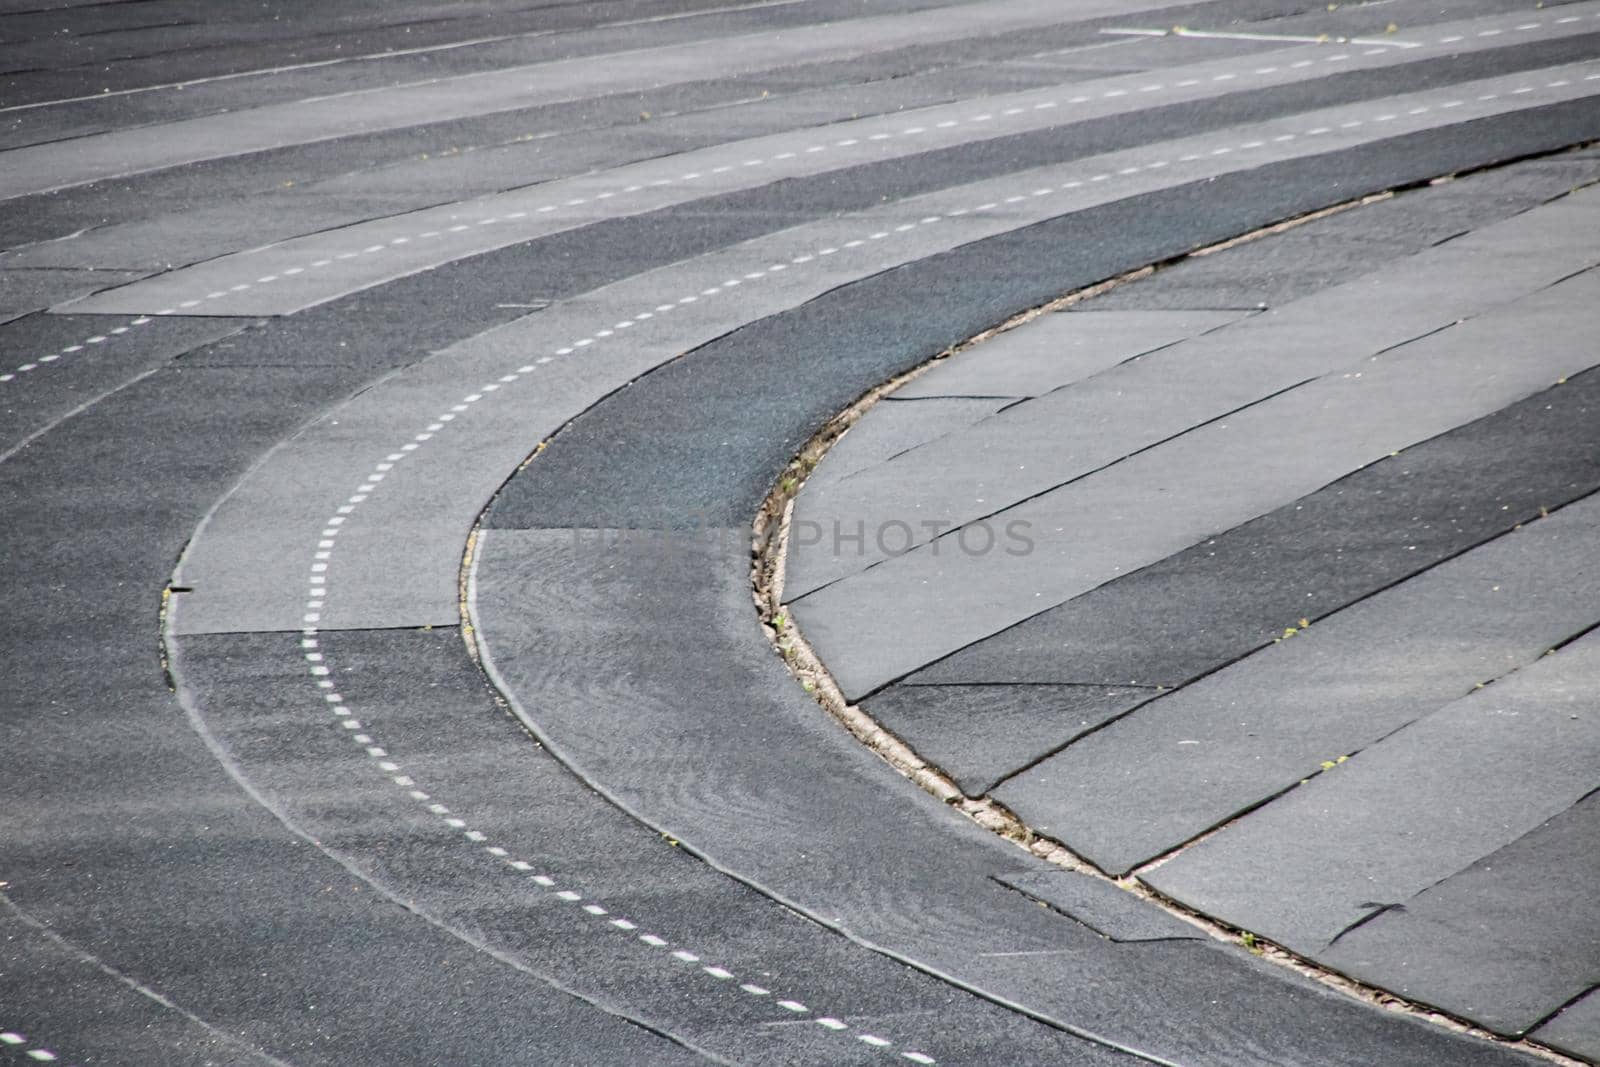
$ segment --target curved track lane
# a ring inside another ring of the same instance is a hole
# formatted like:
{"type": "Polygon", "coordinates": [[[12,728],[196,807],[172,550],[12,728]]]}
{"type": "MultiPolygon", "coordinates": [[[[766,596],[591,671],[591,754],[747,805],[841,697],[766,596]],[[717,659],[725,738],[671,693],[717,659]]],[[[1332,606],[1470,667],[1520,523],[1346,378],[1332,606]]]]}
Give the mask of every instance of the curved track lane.
{"type": "Polygon", "coordinates": [[[0,838],[0,1057],[90,1063],[781,1062],[804,1063],[1499,1063],[1518,1055],[1359,1006],[1178,928],[1143,932],[1144,913],[1114,901],[1110,939],[998,885],[1028,858],[954,817],[822,720],[765,648],[746,594],[749,517],[795,447],[837,409],[875,382],[1056,293],[1353,195],[1594,138],[1600,5],[1463,4],[1443,23],[1411,3],[1330,12],[1259,0],[1187,5],[908,4],[637,5],[356,13],[338,6],[216,34],[189,5],[168,1],[0,16],[8,32],[3,257],[0,476],[9,621],[0,838]],[[1215,40],[1106,34],[1179,21],[1273,35],[1215,40]],[[476,540],[471,530],[506,478],[547,438],[554,442],[501,493],[476,540]],[[47,20],[66,19],[82,40],[47,38],[47,20]]]}

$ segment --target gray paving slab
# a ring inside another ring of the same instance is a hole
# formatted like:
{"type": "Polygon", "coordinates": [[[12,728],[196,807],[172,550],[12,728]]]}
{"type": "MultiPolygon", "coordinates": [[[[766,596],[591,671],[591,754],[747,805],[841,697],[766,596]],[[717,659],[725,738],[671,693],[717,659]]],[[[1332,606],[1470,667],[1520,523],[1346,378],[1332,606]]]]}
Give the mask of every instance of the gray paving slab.
{"type": "MultiPolygon", "coordinates": [[[[1016,406],[962,434],[951,435],[798,502],[796,514],[829,526],[834,515],[862,518],[871,528],[891,518],[918,514],[937,500],[937,519],[956,525],[988,516],[1267,396],[1530,294],[1592,264],[1595,195],[1584,192],[1490,226],[1457,241],[1405,258],[1351,282],[1082,380],[1071,387],[1016,406]],[[1348,324],[1336,334],[1324,328],[1329,320],[1348,324]],[[1523,254],[1530,247],[1542,247],[1551,255],[1523,254]]],[[[882,561],[882,552],[835,558],[816,550],[791,555],[785,593],[792,600],[882,561]]]]}
{"type": "Polygon", "coordinates": [[[1118,875],[1190,840],[1315,773],[1324,762],[1364,750],[1395,731],[1485,684],[1519,669],[1597,621],[1591,588],[1600,575],[1600,551],[1593,533],[1600,527],[1600,500],[1591,498],[1435,567],[1175,692],[1168,693],[1006,782],[995,795],[1031,824],[1118,875]]]}
{"type": "MultiPolygon", "coordinates": [[[[834,444],[806,481],[819,484],[845,477],[939,436],[956,431],[992,414],[1008,402],[1005,398],[960,396],[948,396],[910,402],[886,401],[872,419],[859,422],[834,444]]],[[[804,536],[827,536],[831,531],[797,531],[804,536]]]]}
{"type": "Polygon", "coordinates": [[[996,876],[996,880],[1075,919],[1111,940],[1121,942],[1167,940],[1204,939],[1207,935],[1198,928],[1104,880],[1067,870],[1033,871],[996,876]]]}
{"type": "Polygon", "coordinates": [[[1225,326],[1243,316],[1237,312],[1069,312],[1042,316],[1022,326],[999,335],[935,367],[892,394],[896,398],[983,396],[1014,398],[1035,397],[1135,357],[1225,326]]]}
{"type": "Polygon", "coordinates": [[[1186,905],[1315,956],[1347,928],[1384,905],[1401,903],[1525,835],[1593,790],[1597,785],[1592,756],[1600,737],[1590,697],[1600,665],[1600,638],[1590,635],[1442,708],[1240,820],[1145,875],[1143,879],[1186,905]]]}
{"type": "Polygon", "coordinates": [[[1594,431],[1593,412],[1600,407],[1600,376],[1590,372],[1378,463],[1250,522],[1099,587],[908,676],[910,684],[1101,683],[1139,679],[1175,687],[1270,643],[1301,618],[1316,620],[1537,517],[1600,489],[1600,461],[1595,450],[1573,445],[1594,431]]]}
{"type": "MultiPolygon", "coordinates": [[[[1593,363],[1587,327],[1571,309],[1584,306],[1600,277],[1591,271],[1499,310],[1412,343],[1342,374],[1324,377],[1231,415],[999,514],[998,521],[1029,523],[1035,546],[1028,554],[933,552],[925,545],[789,604],[796,618],[847,694],[857,697],[1022,619],[1271,510],[1374,461],[1520,399],[1593,363]],[[904,616],[890,623],[877,608],[888,601],[900,604],[904,616]],[[1537,346],[1526,343],[1535,322],[1543,333],[1537,346]],[[1086,526],[1084,515],[1104,517],[1086,526]]],[[[1179,362],[1161,385],[1191,395],[1216,381],[1179,362]]],[[[937,501],[940,519],[963,519],[956,506],[983,507],[982,490],[967,503],[953,493],[937,501]]],[[[1121,414],[1127,424],[1142,410],[1124,397],[1121,414]]]]}
{"type": "Polygon", "coordinates": [[[1474,1021],[1497,1033],[1520,1036],[1570,1001],[1600,984],[1600,924],[1593,909],[1582,907],[1600,873],[1600,795],[1591,794],[1532,831],[1454,875],[1343,934],[1320,958],[1340,971],[1474,1021]]]}
{"type": "Polygon", "coordinates": [[[891,685],[863,702],[862,707],[874,720],[905,741],[923,758],[949,774],[967,796],[982,796],[1017,769],[1158,694],[1157,688],[1104,685],[956,685],[891,685]]]}
{"type": "Polygon", "coordinates": [[[1453,181],[1402,192],[1393,199],[1305,224],[1293,233],[1301,236],[1298,262],[1279,254],[1277,248],[1290,234],[1271,241],[1252,241],[1208,256],[1186,260],[1134,285],[1120,287],[1083,305],[1085,309],[1135,309],[1275,306],[1308,295],[1324,283],[1343,282],[1380,267],[1392,255],[1417,252],[1591,183],[1600,173],[1592,160],[1563,157],[1547,162],[1532,161],[1514,168],[1498,168],[1453,181]]]}
{"type": "Polygon", "coordinates": [[[1532,1039],[1582,1059],[1600,1062],[1600,993],[1592,990],[1530,1033],[1532,1039]]]}
{"type": "MultiPolygon", "coordinates": [[[[1035,0],[987,0],[981,3],[943,9],[933,18],[916,13],[855,20],[746,37],[735,45],[721,39],[634,52],[622,73],[612,64],[596,64],[593,57],[482,73],[321,99],[252,108],[248,124],[235,115],[201,117],[165,124],[158,136],[149,131],[118,131],[12,151],[0,158],[0,185],[16,196],[207,159],[406,125],[421,113],[436,120],[515,108],[703,76],[709,71],[756,71],[826,56],[834,57],[924,41],[960,39],[971,35],[1064,22],[1059,6],[1035,0]]],[[[1118,0],[1099,0],[1074,8],[1072,20],[1114,13],[1126,6],[1118,0]]]]}
{"type": "Polygon", "coordinates": [[[1424,247],[1377,235],[1344,239],[1323,233],[1290,234],[1246,246],[1250,251],[1225,263],[1214,263],[1208,258],[1185,261],[1162,273],[1158,284],[1145,291],[1107,294],[1106,308],[1223,308],[1260,309],[1278,307],[1322,289],[1351,280],[1424,247]]]}

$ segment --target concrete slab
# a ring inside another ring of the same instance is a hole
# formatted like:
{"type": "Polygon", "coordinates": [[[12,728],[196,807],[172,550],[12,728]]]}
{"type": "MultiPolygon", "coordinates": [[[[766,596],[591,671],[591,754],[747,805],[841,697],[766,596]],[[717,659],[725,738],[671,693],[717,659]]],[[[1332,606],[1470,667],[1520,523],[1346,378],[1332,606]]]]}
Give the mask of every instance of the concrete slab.
{"type": "Polygon", "coordinates": [[[997,875],[996,880],[1089,927],[1110,940],[1120,942],[1205,939],[1207,935],[1196,927],[1106,881],[1072,871],[1056,870],[997,875]]]}
{"type": "Polygon", "coordinates": [[[1586,899],[1600,874],[1600,794],[1592,793],[1537,828],[1458,873],[1345,932],[1320,957],[1336,970],[1476,1022],[1497,1034],[1521,1036],[1569,1002],[1600,984],[1600,919],[1593,910],[1575,904],[1586,899]]]}
{"type": "Polygon", "coordinates": [[[968,796],[981,796],[1019,768],[1132,707],[1159,695],[1158,689],[1105,685],[899,685],[886,688],[862,704],[872,718],[909,744],[922,757],[948,773],[968,796]]]}
{"type": "MultiPolygon", "coordinates": [[[[856,697],[1040,611],[1251,519],[1388,455],[1527,396],[1594,361],[1582,316],[1552,314],[1558,306],[1585,306],[1600,276],[1590,271],[1522,302],[1249,407],[996,515],[994,523],[1026,523],[1035,536],[1029,552],[935,552],[925,545],[791,603],[796,618],[848,694],[856,697]],[[891,624],[877,607],[892,600],[903,607],[891,624]],[[1536,347],[1526,340],[1533,321],[1546,333],[1536,347]],[[1083,515],[1101,517],[1085,528],[1083,515]]],[[[988,456],[969,458],[967,499],[957,490],[931,497],[943,511],[936,517],[960,521],[988,503],[980,457],[1006,471],[1029,464],[1029,453],[1002,439],[988,456]]],[[[1167,407],[1180,415],[1186,365],[1178,365],[1161,382],[1167,407]]],[[[1137,430],[1138,405],[1123,397],[1120,424],[1130,435],[1137,430]]],[[[917,517],[920,501],[891,498],[886,505],[917,517]]]]}
{"type": "Polygon", "coordinates": [[[1600,1062],[1600,991],[1592,990],[1558,1013],[1553,1019],[1534,1029],[1530,1035],[1535,1040],[1582,1059],[1600,1062]]]}
{"type": "MultiPolygon", "coordinates": [[[[807,484],[820,485],[846,477],[855,472],[875,465],[913,447],[969,426],[1003,407],[1008,402],[1004,398],[936,397],[914,402],[885,402],[872,418],[859,422],[831,447],[823,460],[807,479],[807,484]]],[[[825,531],[817,531],[818,536],[825,536],[825,531]]]]}
{"type": "Polygon", "coordinates": [[[1328,761],[1364,750],[1402,727],[1536,660],[1595,621],[1591,587],[1600,580],[1600,500],[1590,498],[1381,592],[1192,684],[1162,696],[1005,783],[995,794],[1037,830],[1059,838],[1109,871],[1120,875],[1293,786],[1328,761]]]}
{"type": "MultiPolygon", "coordinates": [[[[829,526],[834,514],[864,519],[870,529],[893,518],[933,518],[956,526],[991,515],[1302,382],[1340,369],[1354,371],[1367,357],[1521,298],[1593,265],[1597,258],[1589,239],[1600,197],[1585,191],[1266,314],[1244,319],[1200,338],[1109,369],[909,453],[798,503],[797,514],[829,526]],[[1346,322],[1348,328],[1330,334],[1326,321],[1346,322]],[[922,514],[930,501],[937,501],[937,515],[922,514]],[[1527,252],[1543,246],[1551,259],[1527,252]]],[[[796,552],[790,559],[786,596],[795,599],[884,560],[882,551],[833,560],[822,551],[796,552]]],[[[932,541],[932,534],[920,533],[916,543],[932,541]]]]}
{"type": "Polygon", "coordinates": [[[1011,398],[1035,397],[1094,374],[1122,362],[1227,325],[1243,317],[1241,313],[1208,311],[1100,312],[1075,311],[1044,316],[995,337],[944,362],[891,394],[898,399],[938,397],[983,396],[1011,398]]]}
{"type": "Polygon", "coordinates": [[[1204,912],[1314,956],[1348,928],[1385,906],[1402,903],[1525,835],[1596,788],[1593,754],[1600,742],[1600,721],[1593,715],[1591,694],[1600,674],[1600,638],[1590,634],[1487,688],[1458,699],[1235,823],[1142,877],[1162,892],[1204,912]]]}
{"type": "Polygon", "coordinates": [[[1600,377],[1591,372],[1356,472],[1312,494],[1140,570],[1120,577],[911,675],[908,682],[976,684],[1146,681],[1174,687],[1267,645],[1303,617],[1316,620],[1537,517],[1542,509],[1558,508],[1600,488],[1600,448],[1570,447],[1591,431],[1600,402],[1600,377]]]}

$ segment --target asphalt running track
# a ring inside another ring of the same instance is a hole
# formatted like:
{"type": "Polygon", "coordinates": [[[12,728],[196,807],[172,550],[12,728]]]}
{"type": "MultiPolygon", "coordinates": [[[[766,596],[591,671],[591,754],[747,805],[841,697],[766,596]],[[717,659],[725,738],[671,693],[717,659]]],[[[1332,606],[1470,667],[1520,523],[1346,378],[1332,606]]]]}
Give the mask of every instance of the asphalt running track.
{"type": "Polygon", "coordinates": [[[767,650],[748,597],[748,521],[785,461],[819,424],[874,383],[1059,292],[1359,194],[1594,139],[1598,5],[1454,4],[1447,20],[1417,4],[1302,12],[1291,3],[1057,6],[1013,1],[964,5],[616,5],[363,11],[335,5],[221,26],[197,4],[112,4],[4,14],[4,290],[0,387],[8,629],[0,1057],[81,1063],[786,1062],[1492,1063],[1524,1055],[1356,1003],[1188,930],[1145,932],[1131,901],[1104,902],[1130,929],[1108,938],[999,884],[1030,863],[899,778],[823,717],[767,650]],[[669,528],[689,521],[732,534],[619,557],[586,549],[573,530],[669,528]],[[1328,42],[1107,34],[1179,24],[1328,42]],[[470,533],[493,500],[473,549],[476,632],[463,641],[461,571],[470,533]],[[554,444],[495,500],[505,479],[547,438],[554,444]]]}

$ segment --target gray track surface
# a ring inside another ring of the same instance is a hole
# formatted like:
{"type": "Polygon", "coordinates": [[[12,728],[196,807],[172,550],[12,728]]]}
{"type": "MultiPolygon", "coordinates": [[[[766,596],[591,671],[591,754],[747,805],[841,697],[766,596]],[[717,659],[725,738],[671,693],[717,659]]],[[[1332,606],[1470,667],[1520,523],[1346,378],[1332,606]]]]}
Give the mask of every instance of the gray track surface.
{"type": "Polygon", "coordinates": [[[1188,263],[1010,331],[940,364],[893,394],[836,445],[798,499],[791,522],[788,607],[849,694],[973,795],[991,793],[1033,826],[1118,876],[1196,841],[1138,877],[1177,901],[1355,976],[1513,1036],[1531,1032],[1580,1052],[1589,1028],[1576,1016],[1547,1031],[1540,1026],[1595,985],[1600,943],[1578,888],[1593,879],[1595,722],[1585,709],[1595,622],[1599,372],[1593,364],[1594,221],[1590,216],[1600,161],[1583,154],[1527,163],[1412,192],[1188,263]],[[1002,406],[926,423],[905,416],[922,404],[975,403],[989,391],[1002,406]],[[1270,276],[1281,299],[1256,312],[1246,306],[1270,276]]]}
{"type": "MultiPolygon", "coordinates": [[[[880,3],[295,4],[267,16],[184,0],[0,5],[0,560],[8,617],[0,717],[0,1062],[325,1064],[546,1063],[1490,1064],[1528,1062],[1522,1053],[1369,1008],[1215,940],[1100,881],[1054,871],[955,815],[875,759],[821,714],[767,648],[748,598],[749,520],[793,450],[848,401],[889,376],[1060,292],[1359,195],[1600,137],[1600,3],[1311,8],[1288,0],[880,3]],[[1271,36],[1134,36],[1104,31],[1180,25],[1271,36]]],[[[932,448],[1122,362],[1254,326],[1292,296],[1111,308],[1068,369],[1026,350],[992,386],[959,378],[885,405],[883,430],[851,434],[839,487],[908,449],[932,448]]],[[[1463,908],[1504,912],[1522,884],[1477,868],[1422,894],[1410,925],[1385,938],[1386,912],[1338,942],[1351,973],[1387,973],[1393,954],[1463,908]]],[[[1595,161],[1566,163],[1385,232],[1383,260],[1517,217],[1595,161]]],[[[1579,1000],[1536,1032],[1577,1055],[1594,1049],[1593,1010],[1579,1000]]],[[[1575,846],[1577,807],[1517,841],[1534,865],[1575,846]]],[[[1557,281],[1512,255],[1497,277],[1530,301],[1557,281]]],[[[1144,690],[1108,681],[1083,715],[1111,714],[1144,690]]],[[[1328,265],[1368,274],[1368,239],[1353,237],[1328,265]]],[[[1516,397],[1496,391],[1449,415],[1489,419],[1516,397]]],[[[1576,214],[1527,239],[1579,245],[1576,214]]],[[[1418,996],[1467,996],[1441,975],[1419,976],[1418,996]]],[[[1020,765],[1003,752],[972,773],[997,779],[1020,765]]],[[[1496,1025],[1520,1031],[1539,1021],[1526,1006],[1496,1025]]],[[[1541,931],[1506,925],[1502,938],[1536,945],[1541,931]]]]}

